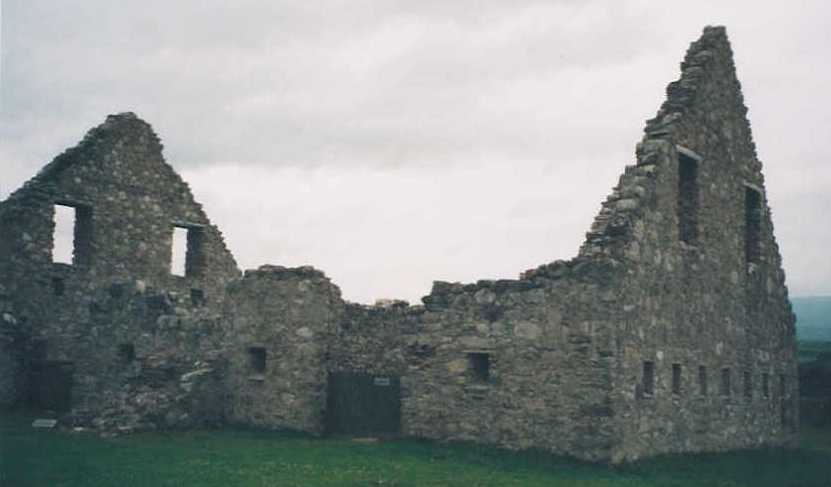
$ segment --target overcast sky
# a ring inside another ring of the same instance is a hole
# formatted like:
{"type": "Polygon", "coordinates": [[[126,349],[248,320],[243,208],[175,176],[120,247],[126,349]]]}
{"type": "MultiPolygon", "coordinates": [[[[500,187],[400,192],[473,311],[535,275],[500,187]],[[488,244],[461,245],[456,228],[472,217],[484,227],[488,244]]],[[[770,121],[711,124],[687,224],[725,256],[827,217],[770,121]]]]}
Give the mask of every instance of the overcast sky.
{"type": "Polygon", "coordinates": [[[310,264],[325,271],[351,301],[371,302],[378,298],[403,298],[417,303],[436,279],[468,282],[484,278],[515,278],[519,272],[553,260],[573,258],[603,200],[633,157],[645,120],[655,114],[690,42],[710,23],[728,27],[759,153],[790,290],[793,295],[831,294],[831,119],[829,113],[831,10],[827,1],[529,1],[419,0],[397,1],[226,1],[2,0],[2,39],[0,63],[0,199],[4,197],[112,112],[133,111],[152,125],[163,140],[166,158],[188,181],[244,269],[268,263],[290,266],[310,264]]]}

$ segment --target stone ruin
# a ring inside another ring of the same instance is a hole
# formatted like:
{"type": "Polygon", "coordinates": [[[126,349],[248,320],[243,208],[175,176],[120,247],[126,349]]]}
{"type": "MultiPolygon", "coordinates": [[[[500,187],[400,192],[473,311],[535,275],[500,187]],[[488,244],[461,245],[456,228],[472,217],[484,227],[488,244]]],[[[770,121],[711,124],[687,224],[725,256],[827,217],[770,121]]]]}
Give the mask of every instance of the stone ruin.
{"type": "Polygon", "coordinates": [[[490,444],[513,449],[536,448],[593,461],[620,462],[668,452],[712,451],[795,444],[798,438],[797,378],[794,323],[760,169],[725,29],[709,26],[689,49],[656,117],[648,121],[635,158],[604,203],[575,259],[541,265],[513,280],[480,281],[469,284],[436,282],[421,306],[395,300],[370,306],[346,302],[325,274],[311,267],[289,268],[268,265],[241,273],[222,236],[162,154],[162,145],[150,126],[130,112],[111,116],[0,204],[0,404],[53,410],[63,425],[91,427],[105,433],[232,424],[330,434],[399,436],[490,444]],[[75,214],[72,262],[56,262],[53,255],[56,210],[75,214]],[[174,230],[186,235],[185,266],[180,275],[170,270],[174,230]]]}

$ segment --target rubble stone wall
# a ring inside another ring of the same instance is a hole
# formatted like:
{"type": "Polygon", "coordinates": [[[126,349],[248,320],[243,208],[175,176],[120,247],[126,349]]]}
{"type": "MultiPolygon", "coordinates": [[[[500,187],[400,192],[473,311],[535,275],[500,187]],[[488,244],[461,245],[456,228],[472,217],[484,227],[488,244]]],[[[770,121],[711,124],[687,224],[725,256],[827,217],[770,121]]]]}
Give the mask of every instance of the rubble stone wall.
{"type": "Polygon", "coordinates": [[[0,409],[5,409],[13,406],[20,402],[26,389],[25,358],[23,351],[25,350],[28,334],[24,323],[19,322],[4,285],[0,284],[0,409]]]}
{"type": "Polygon", "coordinates": [[[112,116],[0,205],[0,334],[0,380],[0,406],[25,398],[34,355],[71,370],[71,410],[66,420],[111,431],[228,423],[324,433],[329,372],[400,376],[401,434],[413,437],[481,442],[511,448],[537,448],[596,461],[624,461],[667,452],[720,450],[796,443],[799,425],[794,323],[762,176],[724,28],[707,28],[686,54],[680,80],[669,85],[667,99],[637,147],[635,158],[603,205],[576,258],[530,269],[517,279],[464,284],[436,282],[421,306],[395,301],[372,306],[343,302],[338,288],[317,269],[264,266],[241,275],[224,242],[179,176],[163,161],[160,142],[147,124],[130,114],[112,116]],[[72,265],[52,263],[55,203],[78,207],[77,254],[72,265]],[[171,239],[174,225],[191,229],[186,276],[170,275],[171,239]]]}
{"type": "Polygon", "coordinates": [[[623,441],[614,455],[621,458],[636,458],[661,452],[732,449],[795,443],[798,429],[794,317],[789,304],[779,253],[773,234],[770,210],[764,202],[764,185],[732,59],[732,53],[723,28],[707,28],[701,39],[692,44],[682,65],[682,77],[668,87],[668,98],[656,118],[647,122],[646,135],[638,148],[637,164],[628,168],[606,204],[582,251],[583,255],[606,255],[623,263],[626,276],[618,283],[616,391],[615,407],[623,441]],[[749,223],[746,198],[749,191],[760,195],[757,249],[748,256],[749,223]],[[682,164],[695,164],[694,205],[684,201],[682,164]],[[654,364],[654,390],[648,394],[644,389],[645,361],[654,364]],[[692,235],[683,236],[684,218],[696,229],[692,235]]]}
{"type": "Polygon", "coordinates": [[[244,278],[230,284],[224,313],[229,337],[227,355],[229,362],[228,388],[231,398],[230,421],[270,428],[287,428],[319,433],[323,431],[327,381],[326,352],[343,307],[340,292],[321,272],[309,267],[291,269],[275,266],[262,266],[256,271],[246,271],[244,278]],[[264,354],[261,360],[257,354],[264,354]]]}
{"type": "MultiPolygon", "coordinates": [[[[240,276],[238,269],[219,232],[193,198],[187,185],[162,158],[162,146],[149,125],[130,113],[109,116],[103,124],[91,130],[79,144],[61,154],[0,205],[0,272],[18,314],[17,319],[29,323],[30,335],[22,355],[33,362],[62,363],[73,374],[72,401],[79,409],[98,402],[97,397],[108,384],[113,364],[97,358],[114,356],[124,326],[133,326],[128,333],[139,333],[141,325],[107,308],[127,284],[136,289],[162,289],[190,307],[217,308],[224,298],[225,283],[240,276]],[[71,264],[53,262],[56,203],[76,207],[75,253],[71,264]],[[174,225],[187,225],[196,230],[189,272],[184,277],[171,274],[172,237],[174,225]],[[114,295],[101,301],[108,292],[114,295]]],[[[197,341],[195,337],[178,337],[188,343],[197,341]]],[[[19,395],[18,400],[32,396],[31,391],[19,395]]]]}

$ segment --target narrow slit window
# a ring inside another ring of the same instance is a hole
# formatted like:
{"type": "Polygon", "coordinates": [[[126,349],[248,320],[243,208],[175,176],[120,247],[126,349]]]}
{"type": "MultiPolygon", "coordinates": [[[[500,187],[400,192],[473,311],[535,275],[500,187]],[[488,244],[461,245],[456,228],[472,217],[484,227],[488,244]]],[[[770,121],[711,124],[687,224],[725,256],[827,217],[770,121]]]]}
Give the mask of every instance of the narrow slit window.
{"type": "Polygon", "coordinates": [[[752,399],[753,394],[752,375],[750,371],[744,371],[743,377],[744,395],[745,399],[750,400],[752,399]]]}
{"type": "Polygon", "coordinates": [[[52,262],[78,266],[83,266],[89,264],[91,255],[92,216],[91,208],[84,206],[77,206],[55,203],[54,208],[54,225],[52,255],[52,262]]]}
{"type": "Polygon", "coordinates": [[[762,207],[762,200],[760,192],[750,187],[745,187],[745,257],[747,263],[754,263],[759,262],[761,251],[760,245],[761,233],[762,207]]]}
{"type": "Polygon", "coordinates": [[[470,368],[472,372],[474,379],[479,382],[487,382],[490,378],[490,356],[486,353],[468,353],[470,368]]]}
{"type": "Polygon", "coordinates": [[[650,361],[643,361],[642,382],[642,390],[645,395],[653,395],[655,388],[655,377],[654,370],[655,372],[654,362],[650,361]]]}
{"type": "Polygon", "coordinates": [[[675,394],[681,394],[682,380],[682,369],[680,364],[672,364],[672,392],[675,394]]]}
{"type": "Polygon", "coordinates": [[[769,377],[769,373],[763,373],[762,376],[762,391],[764,398],[768,398],[770,394],[769,377]]]}
{"type": "Polygon", "coordinates": [[[171,255],[171,265],[170,270],[173,275],[188,277],[194,277],[200,274],[203,260],[202,253],[202,228],[195,226],[174,225],[173,229],[171,255]]]}
{"type": "Polygon", "coordinates": [[[266,351],[264,347],[248,347],[249,367],[252,372],[259,374],[265,373],[266,369],[266,351]]]}
{"type": "Polygon", "coordinates": [[[698,209],[699,205],[698,170],[698,165],[696,160],[688,156],[678,153],[678,172],[679,176],[678,199],[679,238],[682,242],[690,244],[696,244],[698,237],[698,209]]]}
{"type": "Polygon", "coordinates": [[[786,379],[784,374],[780,374],[779,379],[779,390],[780,398],[784,398],[786,395],[786,379]]]}
{"type": "Polygon", "coordinates": [[[699,366],[698,374],[699,392],[702,395],[707,395],[708,391],[707,370],[705,366],[699,366]]]}
{"type": "Polygon", "coordinates": [[[730,368],[723,368],[721,371],[721,383],[720,392],[722,396],[731,396],[731,377],[730,368]]]}

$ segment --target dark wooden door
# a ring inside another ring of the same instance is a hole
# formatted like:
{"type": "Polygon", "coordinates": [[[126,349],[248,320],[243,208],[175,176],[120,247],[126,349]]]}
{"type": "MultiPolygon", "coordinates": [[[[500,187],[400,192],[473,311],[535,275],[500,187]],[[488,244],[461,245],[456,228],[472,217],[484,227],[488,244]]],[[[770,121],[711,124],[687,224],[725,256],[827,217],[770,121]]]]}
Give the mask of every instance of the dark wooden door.
{"type": "Polygon", "coordinates": [[[30,406],[36,409],[63,412],[70,410],[73,368],[72,363],[59,361],[38,361],[32,363],[30,374],[30,406]]]}
{"type": "Polygon", "coordinates": [[[331,434],[342,434],[356,436],[394,436],[400,432],[400,378],[396,376],[388,376],[352,373],[330,373],[328,379],[327,410],[326,419],[327,432],[331,434]]]}

